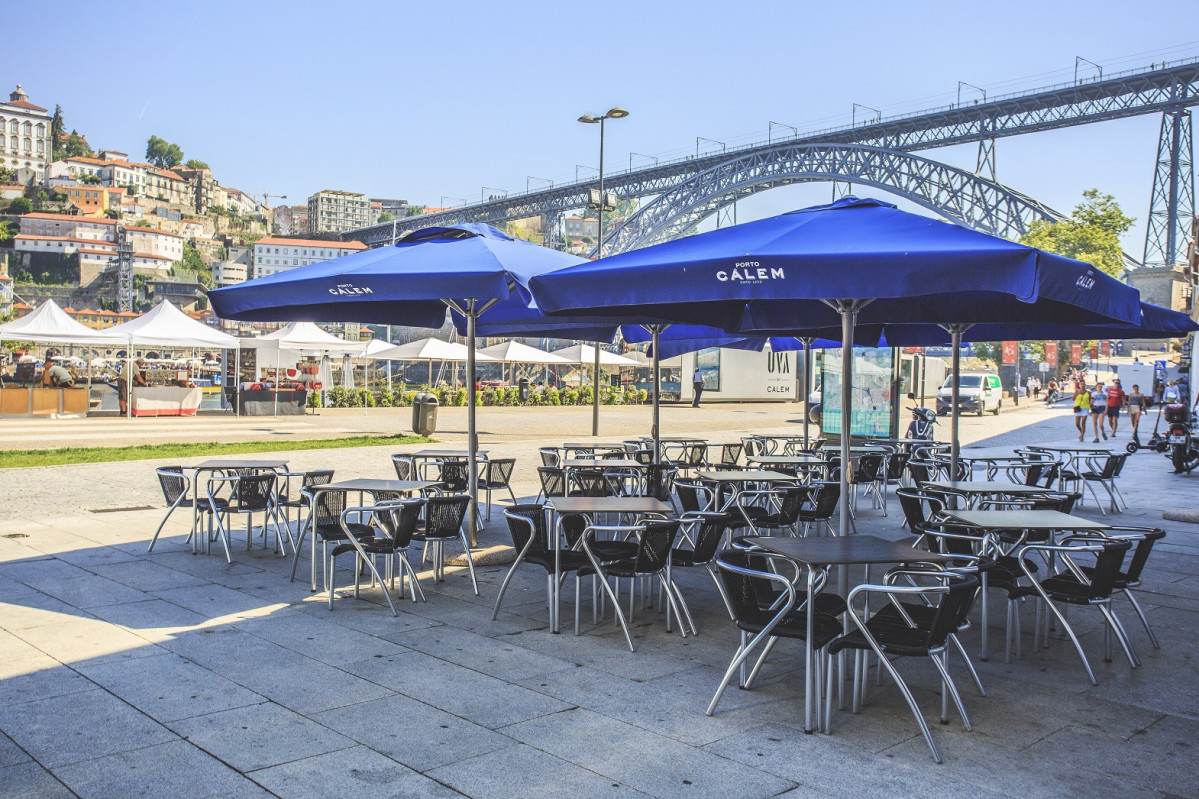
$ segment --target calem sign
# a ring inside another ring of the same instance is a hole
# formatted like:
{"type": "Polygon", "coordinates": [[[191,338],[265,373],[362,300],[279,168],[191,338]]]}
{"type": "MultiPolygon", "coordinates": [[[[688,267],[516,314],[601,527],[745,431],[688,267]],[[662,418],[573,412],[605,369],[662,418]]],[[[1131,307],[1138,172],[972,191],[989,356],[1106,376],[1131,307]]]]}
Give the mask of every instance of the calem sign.
{"type": "Polygon", "coordinates": [[[720,270],[716,272],[717,281],[726,282],[760,283],[768,280],[785,278],[784,269],[780,267],[763,267],[759,261],[748,260],[735,262],[731,270],[720,270]]]}
{"type": "Polygon", "coordinates": [[[329,288],[328,291],[331,295],[342,296],[367,295],[373,294],[373,290],[368,287],[359,287],[349,283],[344,284],[339,284],[333,288],[329,288]]]}

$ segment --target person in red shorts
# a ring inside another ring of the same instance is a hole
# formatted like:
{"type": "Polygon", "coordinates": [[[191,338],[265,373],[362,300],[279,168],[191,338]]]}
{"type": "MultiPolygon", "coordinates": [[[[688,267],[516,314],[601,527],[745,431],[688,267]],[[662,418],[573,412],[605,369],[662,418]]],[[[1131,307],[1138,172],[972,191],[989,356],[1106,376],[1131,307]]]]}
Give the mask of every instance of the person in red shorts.
{"type": "Polygon", "coordinates": [[[1112,439],[1116,436],[1120,411],[1125,403],[1126,395],[1122,388],[1120,379],[1116,378],[1113,382],[1113,385],[1107,389],[1107,398],[1106,411],[1107,421],[1111,431],[1112,439]]]}

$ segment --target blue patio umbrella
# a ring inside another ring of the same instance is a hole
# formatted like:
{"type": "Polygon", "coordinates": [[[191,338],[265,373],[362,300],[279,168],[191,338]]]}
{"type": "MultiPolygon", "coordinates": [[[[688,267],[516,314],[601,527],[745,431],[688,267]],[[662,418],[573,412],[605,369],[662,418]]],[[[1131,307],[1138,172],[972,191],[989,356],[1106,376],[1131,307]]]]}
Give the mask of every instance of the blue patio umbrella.
{"type": "MultiPolygon", "coordinates": [[[[477,452],[474,377],[475,323],[496,303],[517,297],[519,302],[529,302],[528,283],[533,275],[587,262],[583,258],[526,243],[485,224],[465,224],[448,227],[432,227],[412,232],[396,244],[290,270],[209,292],[214,313],[223,318],[265,321],[306,321],[331,320],[410,325],[437,328],[444,323],[447,306],[461,314],[466,320],[468,344],[467,381],[468,444],[472,463],[477,452]]],[[[469,490],[473,500],[477,495],[477,472],[469,468],[469,490]]],[[[478,517],[474,501],[470,508],[472,545],[478,517]]]]}
{"type": "MultiPolygon", "coordinates": [[[[841,325],[843,348],[842,397],[851,396],[851,354],[855,324],[928,323],[947,325],[955,344],[969,324],[1056,320],[1072,323],[1135,323],[1139,317],[1138,293],[1089,265],[941,221],[903,211],[878,200],[847,197],[835,202],[647,247],[533,278],[529,286],[546,313],[586,313],[603,308],[609,313],[639,313],[684,323],[699,322],[750,335],[781,335],[792,329],[841,325]]],[[[842,414],[841,463],[849,463],[850,408],[842,414]]],[[[848,473],[842,468],[841,534],[847,534],[848,473]]],[[[954,412],[952,457],[957,458],[957,416],[954,412]]]]}

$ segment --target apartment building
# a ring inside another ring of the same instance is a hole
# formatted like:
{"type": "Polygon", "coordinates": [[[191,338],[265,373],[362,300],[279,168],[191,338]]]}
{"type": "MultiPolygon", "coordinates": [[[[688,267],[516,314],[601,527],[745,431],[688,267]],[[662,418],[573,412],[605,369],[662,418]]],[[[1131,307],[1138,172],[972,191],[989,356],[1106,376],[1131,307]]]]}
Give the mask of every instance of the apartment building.
{"type": "Polygon", "coordinates": [[[367,248],[361,242],[353,241],[346,242],[268,237],[256,241],[253,248],[253,269],[254,277],[261,277],[294,268],[346,255],[367,248]]]}
{"type": "Polygon", "coordinates": [[[322,190],[308,198],[308,211],[309,231],[314,233],[333,232],[342,232],[360,228],[373,224],[376,220],[370,218],[370,201],[364,194],[337,190],[322,190]]]}

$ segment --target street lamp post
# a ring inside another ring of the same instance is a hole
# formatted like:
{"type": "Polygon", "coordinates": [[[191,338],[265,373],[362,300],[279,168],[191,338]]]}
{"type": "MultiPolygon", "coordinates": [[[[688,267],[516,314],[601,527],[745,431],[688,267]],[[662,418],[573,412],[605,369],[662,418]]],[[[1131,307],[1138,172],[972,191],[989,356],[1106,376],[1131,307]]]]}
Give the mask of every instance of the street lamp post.
{"type": "MultiPolygon", "coordinates": [[[[619,119],[629,116],[629,111],[618,106],[610,109],[606,114],[599,116],[584,114],[577,119],[580,123],[600,125],[599,173],[598,232],[597,256],[602,258],[604,231],[604,221],[603,214],[607,206],[603,180],[604,152],[604,122],[608,119],[619,119]]],[[[592,436],[599,436],[600,387],[599,383],[600,351],[597,341],[594,347],[593,404],[592,436]]]]}

